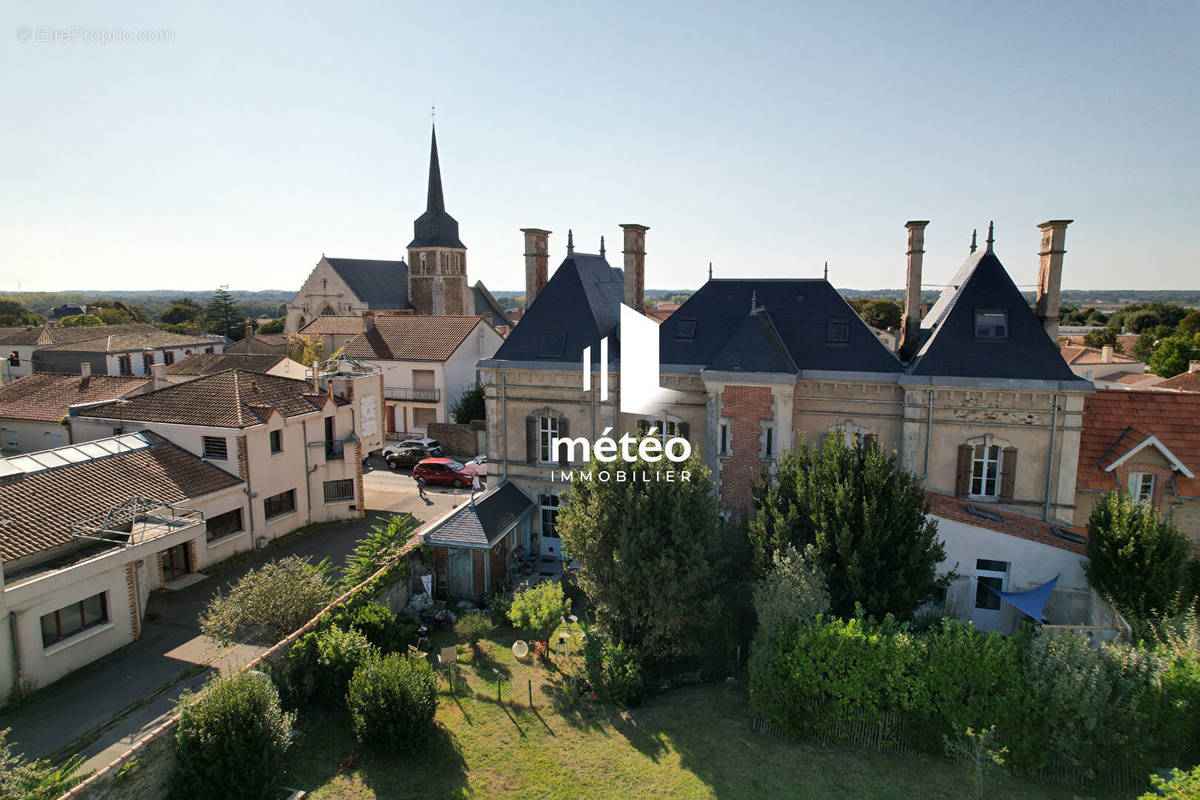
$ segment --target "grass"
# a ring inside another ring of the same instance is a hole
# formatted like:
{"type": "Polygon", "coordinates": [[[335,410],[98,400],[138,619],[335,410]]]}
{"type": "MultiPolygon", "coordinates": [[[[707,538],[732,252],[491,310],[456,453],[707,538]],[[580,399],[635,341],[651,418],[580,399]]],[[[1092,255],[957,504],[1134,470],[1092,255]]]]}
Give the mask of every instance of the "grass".
{"type": "MultiPolygon", "coordinates": [[[[435,728],[419,751],[409,754],[374,753],[355,742],[345,711],[305,714],[299,724],[304,734],[291,753],[284,784],[310,791],[312,800],[379,800],[395,798],[763,798],[960,798],[972,796],[972,783],[961,767],[936,759],[812,745],[753,732],[742,685],[714,684],[681,689],[653,698],[639,709],[623,711],[582,698],[576,701],[559,670],[517,661],[509,649],[517,634],[504,630],[483,643],[477,656],[460,646],[460,677],[453,697],[443,679],[435,728]],[[503,676],[502,703],[496,701],[496,672],[503,676]],[[535,708],[528,708],[531,689],[535,708]]],[[[987,796],[994,799],[1066,800],[1080,796],[1068,788],[999,776],[988,781],[987,796]]],[[[435,648],[453,643],[452,634],[443,633],[434,640],[435,648]]]]}

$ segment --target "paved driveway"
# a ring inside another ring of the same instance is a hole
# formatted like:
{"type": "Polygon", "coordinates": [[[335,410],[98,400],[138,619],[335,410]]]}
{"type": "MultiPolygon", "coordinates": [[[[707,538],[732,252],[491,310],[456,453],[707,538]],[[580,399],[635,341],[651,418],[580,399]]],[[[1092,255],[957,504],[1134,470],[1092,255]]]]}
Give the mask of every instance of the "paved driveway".
{"type": "Polygon", "coordinates": [[[470,490],[428,489],[428,500],[421,499],[409,471],[392,472],[381,462],[363,475],[367,517],[324,527],[307,534],[272,543],[267,549],[249,554],[229,566],[217,567],[209,578],[177,591],[160,590],[151,596],[139,639],[36,693],[26,705],[0,715],[0,729],[12,727],[9,741],[30,758],[64,754],[68,748],[82,753],[87,760],[84,769],[96,769],[112,760],[172,712],[177,699],[184,691],[197,689],[212,672],[233,670],[251,661],[263,648],[244,644],[225,649],[199,633],[197,618],[217,590],[229,586],[250,569],[294,553],[316,561],[328,557],[340,567],[357,542],[378,520],[392,513],[411,513],[420,521],[429,521],[469,499],[470,490]]]}

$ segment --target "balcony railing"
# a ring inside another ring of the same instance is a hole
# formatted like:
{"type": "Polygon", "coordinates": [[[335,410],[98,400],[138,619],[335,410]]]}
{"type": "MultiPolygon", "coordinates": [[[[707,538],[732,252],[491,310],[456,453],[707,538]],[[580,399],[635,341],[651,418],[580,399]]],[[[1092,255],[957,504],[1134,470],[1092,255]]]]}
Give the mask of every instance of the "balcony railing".
{"type": "Polygon", "coordinates": [[[384,393],[385,399],[392,400],[426,402],[439,402],[441,398],[441,393],[439,389],[421,389],[405,387],[384,387],[384,393]]]}

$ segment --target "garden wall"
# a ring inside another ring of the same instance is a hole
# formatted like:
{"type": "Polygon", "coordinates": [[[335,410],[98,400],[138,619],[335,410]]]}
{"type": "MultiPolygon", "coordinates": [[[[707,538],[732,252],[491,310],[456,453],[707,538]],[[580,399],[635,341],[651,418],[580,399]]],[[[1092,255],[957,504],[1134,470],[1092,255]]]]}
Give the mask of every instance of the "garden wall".
{"type": "Polygon", "coordinates": [[[484,452],[480,445],[479,431],[486,431],[486,422],[480,420],[468,424],[448,423],[432,423],[427,426],[427,436],[439,440],[445,453],[449,456],[468,458],[472,458],[484,452]]]}
{"type": "MultiPolygon", "coordinates": [[[[70,791],[62,795],[58,800],[154,800],[165,797],[168,783],[175,769],[175,733],[179,718],[176,713],[158,727],[136,742],[125,752],[70,791]]],[[[325,607],[313,619],[242,668],[270,673],[274,667],[281,665],[288,651],[297,639],[310,631],[328,614],[361,592],[374,589],[371,584],[420,545],[419,537],[415,535],[405,545],[396,559],[325,607]]],[[[408,579],[406,575],[393,585],[383,589],[378,598],[394,609],[402,610],[408,599],[408,579]]]]}

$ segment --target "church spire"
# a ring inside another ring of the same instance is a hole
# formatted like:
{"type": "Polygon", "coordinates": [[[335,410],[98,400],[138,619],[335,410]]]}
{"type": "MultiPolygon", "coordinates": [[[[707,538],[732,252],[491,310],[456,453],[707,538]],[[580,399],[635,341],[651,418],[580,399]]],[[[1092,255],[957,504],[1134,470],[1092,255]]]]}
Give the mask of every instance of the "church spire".
{"type": "Polygon", "coordinates": [[[445,207],[436,137],[436,127],[433,125],[432,129],[427,201],[427,212],[444,213],[445,207]]]}

